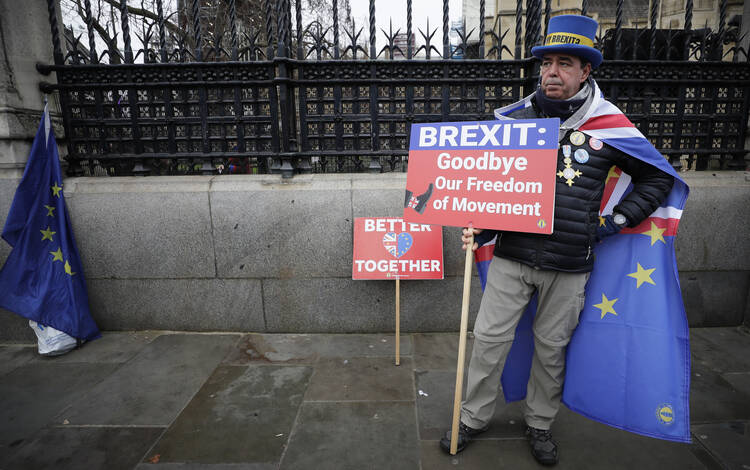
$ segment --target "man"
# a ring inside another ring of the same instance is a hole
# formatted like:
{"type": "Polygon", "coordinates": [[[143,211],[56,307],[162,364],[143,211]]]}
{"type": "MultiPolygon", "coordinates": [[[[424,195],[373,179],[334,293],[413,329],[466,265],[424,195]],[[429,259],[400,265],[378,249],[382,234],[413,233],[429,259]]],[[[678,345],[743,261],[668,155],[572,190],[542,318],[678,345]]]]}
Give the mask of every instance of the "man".
{"type": "MultiPolygon", "coordinates": [[[[601,53],[592,46],[598,25],[593,19],[575,14],[551,18],[544,46],[532,48],[532,54],[541,60],[539,87],[527,106],[510,112],[508,118],[523,119],[558,117],[561,122],[556,184],[554,232],[549,235],[484,230],[473,228],[464,229],[463,240],[465,250],[474,234],[473,250],[496,235],[498,239],[474,330],[475,339],[468,373],[466,394],[462,407],[457,450],[462,451],[472,438],[487,429],[494,412],[503,367],[514,338],[515,329],[532,296],[537,295],[538,307],[534,321],[534,354],[528,383],[524,413],[532,455],[540,464],[553,465],[559,460],[557,446],[551,438],[550,429],[560,405],[565,369],[565,352],[584,304],[585,287],[592,269],[594,245],[603,238],[617,233],[625,226],[634,227],[649,216],[664,201],[675,180],[669,174],[577,130],[577,125],[588,114],[598,88],[589,73],[603,62],[601,53]],[[633,190],[613,208],[613,213],[600,219],[598,215],[606,179],[613,165],[632,176],[633,190]]],[[[441,449],[450,450],[450,430],[440,442],[441,449]]]]}

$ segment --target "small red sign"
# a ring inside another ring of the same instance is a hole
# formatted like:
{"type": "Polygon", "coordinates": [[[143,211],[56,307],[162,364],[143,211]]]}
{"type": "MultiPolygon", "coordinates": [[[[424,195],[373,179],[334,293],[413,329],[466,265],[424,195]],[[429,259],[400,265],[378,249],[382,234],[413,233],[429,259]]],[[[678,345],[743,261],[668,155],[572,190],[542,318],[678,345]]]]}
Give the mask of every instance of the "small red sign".
{"type": "Polygon", "coordinates": [[[354,225],[352,279],[363,279],[443,279],[444,274],[443,263],[442,227],[428,224],[408,223],[400,218],[363,218],[355,218],[354,225]]]}
{"type": "MultiPolygon", "coordinates": [[[[414,124],[411,133],[404,216],[407,222],[436,224],[462,227],[470,225],[479,228],[550,234],[553,229],[559,122],[558,118],[533,120],[507,120],[499,121],[414,124]]],[[[579,173],[572,170],[566,176],[571,184],[575,184],[579,173]]]]}

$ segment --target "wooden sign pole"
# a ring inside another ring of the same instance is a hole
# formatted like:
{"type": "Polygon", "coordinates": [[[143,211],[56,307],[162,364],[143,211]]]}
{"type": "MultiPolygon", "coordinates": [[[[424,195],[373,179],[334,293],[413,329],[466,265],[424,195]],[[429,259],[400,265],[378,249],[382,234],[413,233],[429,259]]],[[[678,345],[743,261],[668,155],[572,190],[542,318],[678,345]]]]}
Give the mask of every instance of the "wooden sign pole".
{"type": "Polygon", "coordinates": [[[472,233],[466,250],[463,291],[459,343],[457,368],[451,437],[450,454],[454,456],[457,452],[458,436],[460,417],[460,408],[462,397],[463,380],[468,319],[468,315],[473,257],[473,253],[472,249],[474,242],[474,238],[472,233]]]}
{"type": "Polygon", "coordinates": [[[396,305],[395,328],[396,356],[395,361],[396,366],[400,365],[400,279],[398,275],[396,278],[396,305]]]}

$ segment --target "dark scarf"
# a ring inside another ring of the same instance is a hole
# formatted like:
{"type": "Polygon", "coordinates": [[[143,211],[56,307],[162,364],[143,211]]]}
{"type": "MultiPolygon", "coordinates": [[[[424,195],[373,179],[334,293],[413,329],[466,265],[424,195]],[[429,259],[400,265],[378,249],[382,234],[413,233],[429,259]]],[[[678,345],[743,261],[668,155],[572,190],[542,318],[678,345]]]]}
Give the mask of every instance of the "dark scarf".
{"type": "Polygon", "coordinates": [[[593,89],[587,80],[578,93],[572,97],[564,100],[560,100],[548,98],[542,90],[541,85],[537,87],[535,94],[535,101],[540,110],[548,117],[559,117],[563,123],[578,110],[584,103],[588,97],[591,89],[593,89]]]}

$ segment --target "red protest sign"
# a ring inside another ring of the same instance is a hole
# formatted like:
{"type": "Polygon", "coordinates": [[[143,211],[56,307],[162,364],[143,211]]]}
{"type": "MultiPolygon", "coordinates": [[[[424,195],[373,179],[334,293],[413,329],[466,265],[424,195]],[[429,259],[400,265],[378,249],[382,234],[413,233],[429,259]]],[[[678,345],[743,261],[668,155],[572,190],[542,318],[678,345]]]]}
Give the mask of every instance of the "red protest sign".
{"type": "Polygon", "coordinates": [[[470,225],[480,228],[547,234],[553,233],[554,205],[559,123],[559,119],[538,119],[534,120],[515,120],[419,124],[412,124],[404,217],[407,222],[436,224],[462,227],[470,225]]]}
{"type": "Polygon", "coordinates": [[[404,222],[402,218],[371,218],[361,217],[354,220],[354,233],[352,279],[393,279],[397,277],[403,279],[443,279],[444,272],[443,267],[442,228],[437,226],[404,222]]]}

